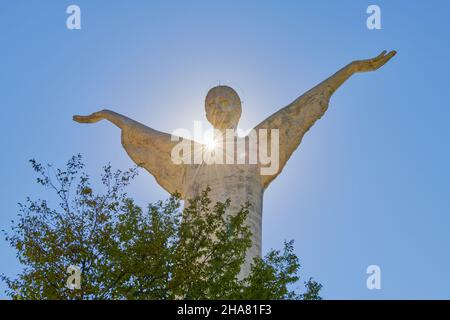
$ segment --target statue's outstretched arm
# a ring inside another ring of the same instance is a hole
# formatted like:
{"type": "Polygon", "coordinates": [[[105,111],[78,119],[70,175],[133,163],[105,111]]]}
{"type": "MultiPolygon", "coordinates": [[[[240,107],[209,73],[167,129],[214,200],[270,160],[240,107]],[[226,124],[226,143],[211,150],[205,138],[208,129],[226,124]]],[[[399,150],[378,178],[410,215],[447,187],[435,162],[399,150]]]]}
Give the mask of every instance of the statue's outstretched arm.
{"type": "Polygon", "coordinates": [[[184,189],[185,164],[174,164],[171,159],[171,153],[172,149],[178,142],[170,140],[172,135],[155,130],[144,125],[125,116],[109,110],[103,110],[87,116],[74,116],[72,120],[82,123],[94,123],[104,119],[108,120],[120,128],[122,132],[122,144],[130,157],[136,164],[144,168],[153,175],[159,184],[167,191],[172,194],[179,192],[183,197],[184,189]]]}
{"type": "MultiPolygon", "coordinates": [[[[270,183],[282,170],[289,158],[299,145],[304,135],[318,119],[320,119],[327,109],[332,94],[349,78],[355,73],[362,72],[372,71],[376,70],[382,66],[394,56],[397,52],[393,51],[387,54],[385,50],[379,55],[372,59],[353,61],[330,77],[313,88],[298,98],[290,104],[277,112],[259,124],[255,129],[279,129],[279,164],[277,174],[271,175],[261,176],[263,187],[267,187],[270,183]]],[[[268,143],[270,147],[270,139],[268,143]]]]}

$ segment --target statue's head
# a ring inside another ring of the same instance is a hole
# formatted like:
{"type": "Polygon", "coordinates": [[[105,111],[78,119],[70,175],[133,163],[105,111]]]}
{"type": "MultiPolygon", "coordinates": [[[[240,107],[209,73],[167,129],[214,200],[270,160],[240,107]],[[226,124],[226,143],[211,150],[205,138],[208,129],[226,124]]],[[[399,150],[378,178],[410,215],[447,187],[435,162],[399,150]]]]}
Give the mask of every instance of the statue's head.
{"type": "Polygon", "coordinates": [[[235,90],[227,86],[216,86],[208,91],[205,101],[205,106],[206,116],[208,120],[213,126],[215,128],[220,130],[227,129],[234,129],[236,128],[242,112],[241,105],[241,101],[235,90]]]}

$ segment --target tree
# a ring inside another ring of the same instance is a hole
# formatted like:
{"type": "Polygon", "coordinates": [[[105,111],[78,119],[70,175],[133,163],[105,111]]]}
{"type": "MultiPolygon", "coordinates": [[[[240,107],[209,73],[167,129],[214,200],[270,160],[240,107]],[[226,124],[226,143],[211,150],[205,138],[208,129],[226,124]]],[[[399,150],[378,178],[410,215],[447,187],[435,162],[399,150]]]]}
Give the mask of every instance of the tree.
{"type": "Polygon", "coordinates": [[[306,284],[307,292],[303,295],[287,288],[298,281],[299,262],[293,251],[293,242],[286,242],[283,252],[272,250],[262,259],[255,259],[251,273],[246,279],[238,280],[238,275],[247,249],[251,246],[250,232],[245,222],[248,211],[248,203],[234,214],[225,214],[230,205],[230,200],[212,205],[208,197],[209,188],[202,192],[201,196],[189,201],[182,211],[178,195],[171,196],[168,200],[150,204],[146,210],[139,208],[124,190],[137,174],[137,168],[113,172],[110,165],[104,166],[101,179],[104,191],[94,192],[89,176],[85,173],[82,159],[79,155],[71,158],[64,170],[55,169],[50,165],[44,166],[31,159],[32,167],[38,175],[37,182],[55,193],[58,204],[57,209],[52,209],[49,201],[28,199],[20,207],[19,219],[8,232],[3,231],[6,239],[17,252],[17,256],[23,267],[22,272],[13,279],[1,274],[1,279],[7,283],[7,295],[16,299],[301,299],[318,299],[321,286],[310,279],[306,284]],[[75,274],[69,274],[79,269],[80,289],[73,288],[75,274]]]}

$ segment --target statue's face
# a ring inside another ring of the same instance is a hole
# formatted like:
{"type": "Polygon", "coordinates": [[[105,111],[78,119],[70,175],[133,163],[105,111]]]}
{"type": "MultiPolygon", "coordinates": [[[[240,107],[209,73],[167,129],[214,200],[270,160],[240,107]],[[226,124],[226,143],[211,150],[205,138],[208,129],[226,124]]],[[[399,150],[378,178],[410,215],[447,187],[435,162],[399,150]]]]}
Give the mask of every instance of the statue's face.
{"type": "Polygon", "coordinates": [[[241,102],[239,97],[235,90],[227,86],[217,86],[209,90],[205,100],[205,106],[206,116],[208,120],[215,128],[220,130],[227,129],[234,129],[236,128],[241,115],[241,102]]]}

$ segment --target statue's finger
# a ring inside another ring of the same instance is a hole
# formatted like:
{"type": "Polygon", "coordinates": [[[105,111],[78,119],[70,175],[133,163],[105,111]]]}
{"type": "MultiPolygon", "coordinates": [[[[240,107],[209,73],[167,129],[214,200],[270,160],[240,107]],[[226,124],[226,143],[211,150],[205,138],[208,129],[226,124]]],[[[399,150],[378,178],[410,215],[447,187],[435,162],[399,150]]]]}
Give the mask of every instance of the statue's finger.
{"type": "Polygon", "coordinates": [[[389,61],[392,57],[396,55],[396,51],[391,51],[390,53],[383,57],[382,65],[383,65],[389,61]]]}
{"type": "Polygon", "coordinates": [[[389,61],[392,57],[396,55],[396,51],[392,51],[390,52],[388,53],[390,54],[385,55],[381,61],[379,61],[377,68],[377,69],[381,67],[389,61]]]}
{"type": "Polygon", "coordinates": [[[383,58],[386,53],[386,50],[383,50],[379,55],[372,59],[375,61],[379,60],[379,59],[383,58]]]}
{"type": "Polygon", "coordinates": [[[74,121],[82,123],[87,121],[88,120],[87,117],[83,116],[76,115],[72,117],[74,118],[73,119],[74,121]]]}
{"type": "Polygon", "coordinates": [[[388,61],[390,59],[398,53],[394,50],[393,50],[389,52],[386,57],[387,57],[388,61]]]}
{"type": "Polygon", "coordinates": [[[379,57],[383,57],[386,53],[388,51],[384,50],[380,53],[379,57]]]}

